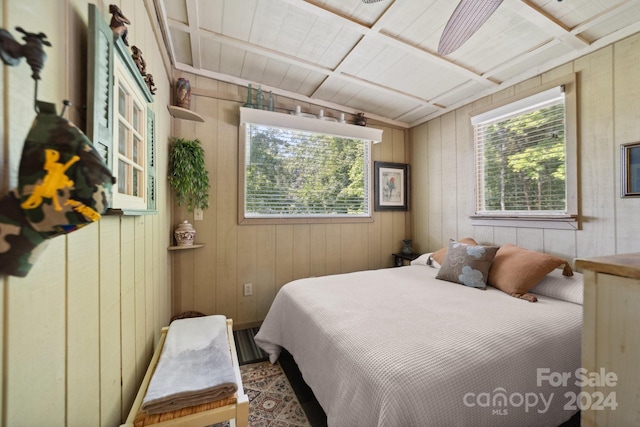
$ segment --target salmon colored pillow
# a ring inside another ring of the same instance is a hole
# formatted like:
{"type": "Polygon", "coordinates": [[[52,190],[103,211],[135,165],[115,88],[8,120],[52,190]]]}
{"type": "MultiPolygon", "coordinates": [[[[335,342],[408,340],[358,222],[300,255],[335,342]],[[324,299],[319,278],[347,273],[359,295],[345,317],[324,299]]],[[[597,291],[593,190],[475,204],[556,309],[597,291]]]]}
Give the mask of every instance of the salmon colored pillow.
{"type": "Polygon", "coordinates": [[[572,276],[573,272],[569,264],[566,260],[544,253],[529,250],[510,244],[505,244],[498,249],[488,274],[488,284],[499,289],[513,297],[525,299],[531,302],[538,301],[534,294],[527,293],[549,273],[564,264],[563,275],[572,276]]]}
{"type": "MultiPolygon", "coordinates": [[[[445,246],[432,254],[431,257],[441,265],[443,264],[448,250],[448,246],[445,246]]],[[[473,239],[469,237],[458,240],[459,243],[464,243],[468,245],[478,245],[478,243],[473,239]]],[[[451,241],[455,241],[452,238],[451,241]]]]}

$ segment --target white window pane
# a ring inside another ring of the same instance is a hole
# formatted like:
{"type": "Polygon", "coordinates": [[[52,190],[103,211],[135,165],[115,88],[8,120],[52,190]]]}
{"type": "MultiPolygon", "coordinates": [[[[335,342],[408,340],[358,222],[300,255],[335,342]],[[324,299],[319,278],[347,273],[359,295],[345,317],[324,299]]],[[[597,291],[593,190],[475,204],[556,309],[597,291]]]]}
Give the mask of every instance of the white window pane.
{"type": "Polygon", "coordinates": [[[140,158],[140,151],[142,144],[138,137],[134,137],[133,139],[132,152],[132,159],[134,163],[139,164],[140,158]]]}
{"type": "Polygon", "coordinates": [[[129,186],[128,184],[129,178],[129,165],[122,161],[118,161],[118,192],[122,194],[129,194],[128,190],[129,186]]]}
{"type": "Polygon", "coordinates": [[[134,103],[133,107],[132,124],[131,122],[133,129],[135,129],[139,134],[141,131],[141,121],[142,113],[138,105],[134,103]]]}
{"type": "Polygon", "coordinates": [[[132,182],[132,195],[138,197],[140,194],[139,183],[140,183],[139,179],[140,173],[137,169],[133,169],[132,182]]]}
{"type": "Polygon", "coordinates": [[[127,153],[127,140],[128,139],[127,134],[127,129],[125,125],[121,122],[119,120],[118,133],[118,152],[126,157],[127,153]]]}
{"type": "Polygon", "coordinates": [[[119,84],[118,97],[118,110],[120,115],[124,117],[128,116],[127,115],[127,107],[126,107],[128,99],[127,94],[124,88],[120,85],[119,84]]]}

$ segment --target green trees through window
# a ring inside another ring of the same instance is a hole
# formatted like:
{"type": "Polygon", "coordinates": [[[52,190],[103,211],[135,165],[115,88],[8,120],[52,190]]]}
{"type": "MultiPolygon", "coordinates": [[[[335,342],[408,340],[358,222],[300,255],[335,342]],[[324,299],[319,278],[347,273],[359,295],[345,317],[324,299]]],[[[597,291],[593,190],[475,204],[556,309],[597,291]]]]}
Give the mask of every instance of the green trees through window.
{"type": "Polygon", "coordinates": [[[249,124],[247,128],[245,152],[245,217],[369,216],[368,186],[369,178],[369,141],[261,125],[249,124]]]}
{"type": "Polygon", "coordinates": [[[566,196],[565,135],[565,117],[564,98],[561,97],[536,108],[476,125],[477,195],[477,212],[534,212],[551,213],[566,212],[567,208],[566,196]]]}

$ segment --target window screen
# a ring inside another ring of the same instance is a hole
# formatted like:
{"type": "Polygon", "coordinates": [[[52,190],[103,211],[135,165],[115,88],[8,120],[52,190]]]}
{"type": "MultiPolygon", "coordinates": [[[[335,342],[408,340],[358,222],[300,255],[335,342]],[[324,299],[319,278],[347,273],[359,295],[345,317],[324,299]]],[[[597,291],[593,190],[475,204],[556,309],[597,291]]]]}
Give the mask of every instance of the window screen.
{"type": "Polygon", "coordinates": [[[475,140],[476,178],[476,214],[504,214],[533,215],[563,214],[567,212],[566,148],[565,133],[565,101],[562,87],[558,87],[498,108],[472,118],[475,140]]]}
{"type": "Polygon", "coordinates": [[[244,175],[245,195],[244,204],[244,218],[356,217],[370,217],[369,187],[370,161],[370,141],[362,139],[256,124],[246,123],[244,175]]]}

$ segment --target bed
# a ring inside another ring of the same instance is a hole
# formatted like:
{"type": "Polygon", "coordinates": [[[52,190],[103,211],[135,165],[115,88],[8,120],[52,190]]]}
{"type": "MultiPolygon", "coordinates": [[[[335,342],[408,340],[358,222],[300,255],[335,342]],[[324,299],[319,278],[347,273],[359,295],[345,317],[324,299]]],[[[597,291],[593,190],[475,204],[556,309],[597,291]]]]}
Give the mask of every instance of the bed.
{"type": "Polygon", "coordinates": [[[537,292],[537,303],[517,298],[490,286],[483,290],[436,279],[440,265],[429,266],[419,260],[408,266],[296,280],[283,286],[277,295],[255,339],[275,363],[283,347],[291,353],[303,376],[326,413],[329,426],[536,426],[558,426],[577,413],[569,398],[580,393],[574,374],[581,364],[582,278],[578,272],[571,278],[563,277],[560,270],[553,270],[532,292],[537,292]],[[559,385],[558,375],[569,378],[559,385]]]}

